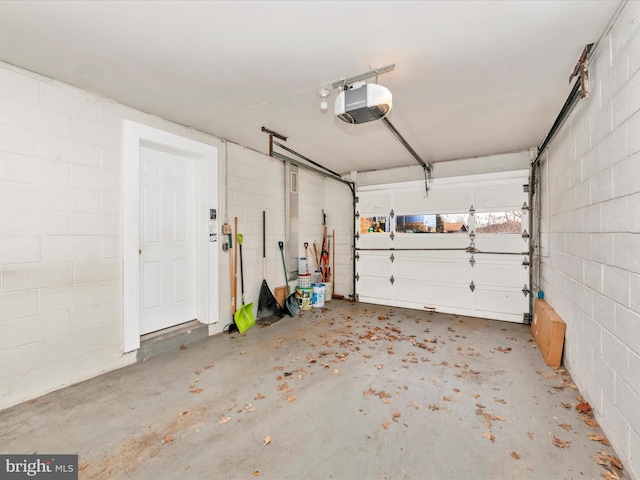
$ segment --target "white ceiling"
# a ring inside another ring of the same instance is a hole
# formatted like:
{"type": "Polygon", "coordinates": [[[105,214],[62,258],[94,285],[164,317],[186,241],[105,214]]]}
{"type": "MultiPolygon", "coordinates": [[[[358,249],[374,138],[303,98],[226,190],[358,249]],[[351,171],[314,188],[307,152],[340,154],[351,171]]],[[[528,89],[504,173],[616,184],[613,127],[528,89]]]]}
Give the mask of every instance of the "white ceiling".
{"type": "Polygon", "coordinates": [[[570,73],[586,43],[597,41],[619,6],[620,1],[515,1],[100,1],[0,1],[0,60],[106,96],[119,102],[267,153],[269,137],[261,131],[261,125],[289,137],[286,145],[337,172],[370,170],[416,163],[381,121],[352,126],[337,119],[332,112],[337,90],[332,90],[329,113],[320,113],[318,91],[338,80],[394,63],[396,70],[380,75],[378,82],[392,91],[394,107],[388,118],[426,162],[514,151],[539,145],[568,95],[570,73]]]}

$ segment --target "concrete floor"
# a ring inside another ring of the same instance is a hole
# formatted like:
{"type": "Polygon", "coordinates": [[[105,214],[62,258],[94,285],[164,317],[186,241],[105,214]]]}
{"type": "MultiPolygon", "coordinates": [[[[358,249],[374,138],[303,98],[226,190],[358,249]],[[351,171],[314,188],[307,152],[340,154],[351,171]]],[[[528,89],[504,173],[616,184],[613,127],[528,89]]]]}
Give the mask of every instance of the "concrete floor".
{"type": "Polygon", "coordinates": [[[526,325],[332,300],[324,311],[313,309],[294,319],[287,317],[271,326],[254,326],[245,334],[220,334],[62,390],[0,412],[1,453],[79,453],[82,478],[191,479],[596,479],[609,472],[593,457],[601,452],[614,456],[613,449],[587,435],[604,435],[600,428],[587,425],[577,408],[579,394],[567,372],[546,367],[526,325]]]}

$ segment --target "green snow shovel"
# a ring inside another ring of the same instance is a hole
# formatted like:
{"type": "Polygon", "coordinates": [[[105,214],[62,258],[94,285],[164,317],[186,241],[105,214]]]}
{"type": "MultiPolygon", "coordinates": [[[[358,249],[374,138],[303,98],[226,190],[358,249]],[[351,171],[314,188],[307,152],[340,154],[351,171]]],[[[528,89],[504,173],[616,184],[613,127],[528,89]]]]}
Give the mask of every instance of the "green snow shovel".
{"type": "Polygon", "coordinates": [[[240,271],[241,289],[242,307],[235,312],[234,316],[234,320],[239,332],[243,333],[256,323],[253,314],[253,303],[245,305],[244,285],[243,278],[243,259],[242,248],[243,234],[236,234],[236,242],[239,247],[240,261],[240,271]]]}

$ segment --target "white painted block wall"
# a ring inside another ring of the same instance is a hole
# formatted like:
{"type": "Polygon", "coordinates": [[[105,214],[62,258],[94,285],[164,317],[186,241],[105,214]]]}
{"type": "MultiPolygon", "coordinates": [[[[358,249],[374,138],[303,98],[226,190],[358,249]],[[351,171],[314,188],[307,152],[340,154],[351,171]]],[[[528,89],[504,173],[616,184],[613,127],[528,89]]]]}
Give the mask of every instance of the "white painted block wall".
{"type": "MultiPolygon", "coordinates": [[[[239,217],[239,230],[244,236],[245,297],[256,306],[262,278],[262,211],[267,210],[267,280],[272,290],[284,282],[277,240],[284,240],[284,166],[279,160],[164,120],[30,72],[0,62],[0,409],[134,362],[135,353],[123,355],[122,312],[122,120],[127,119],[216,146],[221,155],[218,223],[220,228],[225,219],[224,205],[228,205],[227,220],[239,217]],[[221,157],[227,147],[227,162],[221,157]]],[[[342,205],[342,194],[335,193],[329,183],[313,173],[303,172],[301,196],[307,210],[334,212],[341,224],[335,224],[336,231],[346,232],[351,226],[350,203],[342,205]]],[[[219,333],[231,320],[229,255],[220,251],[219,266],[219,310],[208,312],[215,321],[209,328],[209,334],[219,333]]],[[[349,270],[341,268],[341,284],[348,285],[349,270]]],[[[337,250],[342,259],[350,256],[345,237],[344,251],[337,250]]],[[[317,236],[319,223],[307,226],[317,236]]]]}
{"type": "Polygon", "coordinates": [[[567,323],[564,362],[596,412],[597,417],[632,476],[640,479],[640,328],[640,29],[640,2],[628,2],[595,53],[590,66],[591,96],[581,100],[548,149],[541,163],[541,287],[547,300],[567,323]]]}

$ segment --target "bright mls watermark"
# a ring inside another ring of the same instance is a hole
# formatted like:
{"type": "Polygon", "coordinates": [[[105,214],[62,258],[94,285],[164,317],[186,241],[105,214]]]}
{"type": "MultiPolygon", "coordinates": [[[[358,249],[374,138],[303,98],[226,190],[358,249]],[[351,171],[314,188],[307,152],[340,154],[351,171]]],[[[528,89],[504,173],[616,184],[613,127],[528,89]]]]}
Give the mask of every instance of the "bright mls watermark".
{"type": "Polygon", "coordinates": [[[0,480],[44,479],[51,480],[78,480],[78,455],[4,455],[0,454],[0,480]]]}

